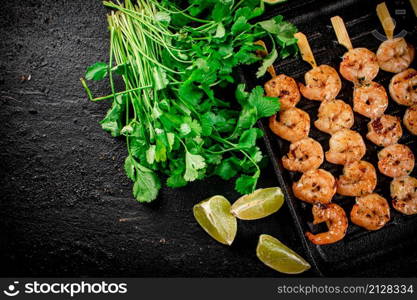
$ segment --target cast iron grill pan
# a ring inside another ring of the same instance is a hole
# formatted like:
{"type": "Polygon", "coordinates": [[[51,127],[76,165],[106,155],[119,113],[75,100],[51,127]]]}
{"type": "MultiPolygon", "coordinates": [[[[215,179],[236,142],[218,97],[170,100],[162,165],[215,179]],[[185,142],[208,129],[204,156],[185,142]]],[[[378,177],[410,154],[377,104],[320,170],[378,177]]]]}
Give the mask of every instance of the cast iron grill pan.
{"type": "MultiPolygon", "coordinates": [[[[301,177],[301,173],[291,172],[284,169],[280,158],[287,153],[290,143],[274,135],[269,129],[267,119],[260,121],[259,125],[265,132],[266,147],[275,169],[278,180],[286,196],[288,204],[310,260],[320,274],[343,276],[354,266],[366,267],[367,262],[376,261],[392,251],[400,251],[402,255],[412,254],[415,248],[411,246],[417,244],[417,215],[411,216],[403,215],[392,208],[389,186],[392,179],[379,173],[377,166],[377,154],[382,148],[375,145],[366,139],[368,118],[355,113],[355,125],[351,128],[361,134],[367,146],[367,152],[363,159],[373,164],[377,170],[378,182],[375,192],[386,198],[391,206],[391,221],[378,231],[368,231],[349,222],[349,228],[344,239],[336,244],[318,246],[305,239],[304,232],[309,231],[316,233],[327,230],[324,224],[312,225],[311,205],[295,198],[290,185],[301,177]]],[[[375,36],[375,31],[384,34],[375,11],[376,5],[382,1],[369,1],[351,0],[349,1],[293,1],[269,10],[266,18],[282,13],[286,19],[296,24],[299,30],[305,33],[310,43],[318,65],[327,64],[338,70],[342,55],[346,52],[345,48],[338,44],[329,18],[339,14],[344,20],[354,47],[366,47],[375,53],[381,42],[375,36]]],[[[408,1],[388,1],[387,5],[396,23],[396,34],[402,31],[407,33],[405,39],[416,47],[417,42],[416,18],[408,1]]],[[[310,136],[321,143],[325,152],[329,149],[328,144],[330,136],[316,129],[313,123],[317,118],[317,113],[320,103],[302,98],[297,107],[309,113],[311,120],[310,136]]],[[[274,66],[278,75],[282,73],[293,77],[298,81],[304,82],[304,75],[311,67],[299,58],[289,58],[274,66]]],[[[352,106],[353,84],[347,81],[340,76],[342,80],[342,89],[337,98],[343,100],[352,106]]],[[[409,145],[417,158],[417,138],[409,133],[403,125],[403,136],[398,143],[409,145]]],[[[355,202],[355,198],[337,195],[332,200],[344,208],[348,217],[355,202]]],[[[268,75],[258,81],[254,76],[255,70],[244,70],[244,81],[251,87],[263,84],[269,79],[268,75]]],[[[406,107],[398,105],[390,97],[387,114],[403,117],[406,107]]],[[[388,92],[388,85],[393,74],[381,70],[374,80],[384,86],[388,92]]],[[[342,172],[343,167],[332,164],[325,161],[321,167],[329,171],[337,178],[342,172]]],[[[417,166],[410,175],[417,176],[417,166]]],[[[411,66],[416,69],[416,58],[411,66]]]]}

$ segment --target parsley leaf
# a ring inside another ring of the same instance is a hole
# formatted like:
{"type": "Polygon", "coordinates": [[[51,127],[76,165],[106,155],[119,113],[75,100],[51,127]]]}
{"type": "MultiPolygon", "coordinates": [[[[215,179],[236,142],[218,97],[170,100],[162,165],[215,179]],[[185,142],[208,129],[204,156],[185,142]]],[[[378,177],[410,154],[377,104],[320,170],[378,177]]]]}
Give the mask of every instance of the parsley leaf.
{"type": "Polygon", "coordinates": [[[167,181],[167,185],[170,187],[175,188],[182,187],[188,184],[187,183],[187,182],[181,174],[172,174],[172,175],[168,177],[167,181]]]}
{"type": "Polygon", "coordinates": [[[276,98],[269,97],[265,97],[263,88],[260,86],[256,86],[252,91],[249,96],[248,101],[252,106],[256,108],[257,116],[259,118],[268,117],[273,115],[280,109],[280,105],[279,100],[278,102],[276,98]]]}
{"type": "Polygon", "coordinates": [[[240,34],[241,33],[249,29],[250,29],[251,26],[248,22],[247,24],[247,20],[244,16],[240,16],[234,23],[231,29],[231,33],[234,35],[240,34]]]}
{"type": "Polygon", "coordinates": [[[105,117],[100,123],[102,127],[103,130],[110,132],[112,136],[116,137],[120,135],[122,128],[121,119],[123,112],[124,114],[125,104],[126,99],[124,96],[120,95],[116,97],[115,101],[113,101],[112,106],[108,111],[105,117]]]}
{"type": "Polygon", "coordinates": [[[255,188],[257,181],[259,177],[259,174],[256,173],[254,176],[242,175],[238,177],[235,183],[235,188],[239,193],[244,194],[248,194],[252,192],[255,188]]]}
{"type": "Polygon", "coordinates": [[[137,180],[136,179],[135,167],[134,163],[134,159],[131,155],[127,156],[125,160],[124,167],[125,172],[129,179],[130,179],[133,181],[137,180]]]}
{"type": "Polygon", "coordinates": [[[100,80],[104,79],[107,75],[108,71],[108,67],[109,68],[107,64],[103,62],[98,62],[88,67],[86,72],[85,77],[88,80],[100,80]]]}
{"type": "Polygon", "coordinates": [[[263,59],[262,64],[259,68],[256,74],[256,77],[259,78],[263,76],[266,72],[269,66],[272,66],[275,61],[278,57],[278,54],[276,49],[275,48],[263,59]]]}
{"type": "Polygon", "coordinates": [[[194,181],[198,176],[198,172],[196,171],[206,167],[206,164],[204,158],[200,155],[191,154],[190,152],[186,151],[185,157],[186,165],[186,170],[184,175],[184,179],[187,181],[194,181]]]}
{"type": "Polygon", "coordinates": [[[240,138],[239,141],[238,146],[242,149],[250,148],[256,145],[257,133],[257,132],[256,128],[251,128],[243,133],[240,138]]]}
{"type": "Polygon", "coordinates": [[[238,170],[235,167],[228,158],[227,160],[223,160],[216,168],[214,173],[222,178],[222,179],[227,180],[228,180],[237,175],[238,170]]]}
{"type": "Polygon", "coordinates": [[[142,202],[150,202],[156,199],[160,188],[160,183],[159,179],[154,172],[138,164],[137,165],[137,177],[133,187],[133,194],[137,201],[142,202]]]}

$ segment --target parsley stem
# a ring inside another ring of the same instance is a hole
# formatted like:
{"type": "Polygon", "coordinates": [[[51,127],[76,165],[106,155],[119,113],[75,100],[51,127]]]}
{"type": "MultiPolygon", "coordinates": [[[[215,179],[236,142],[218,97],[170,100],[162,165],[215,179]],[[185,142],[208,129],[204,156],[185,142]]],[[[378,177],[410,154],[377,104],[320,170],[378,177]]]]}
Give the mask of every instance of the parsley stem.
{"type": "Polygon", "coordinates": [[[94,102],[95,102],[108,99],[121,95],[127,94],[131,92],[140,90],[152,88],[154,86],[150,85],[147,85],[149,86],[145,86],[131,89],[120,92],[113,93],[109,95],[101,97],[91,98],[90,100],[94,102]]]}
{"type": "Polygon", "coordinates": [[[257,169],[257,173],[256,174],[259,172],[260,174],[260,169],[258,165],[247,152],[243,150],[238,148],[238,145],[234,144],[227,140],[215,135],[212,135],[212,138],[218,141],[223,143],[228,144],[233,147],[234,147],[235,150],[239,151],[245,156],[249,159],[256,168],[257,169]]]}
{"type": "Polygon", "coordinates": [[[114,100],[116,99],[115,90],[112,73],[111,69],[113,64],[113,54],[114,36],[114,27],[110,27],[110,45],[109,64],[109,79],[112,93],[114,100]]]}
{"type": "Polygon", "coordinates": [[[92,102],[93,97],[91,91],[88,86],[86,82],[83,78],[80,78],[81,83],[85,90],[90,101],[91,100],[92,102]]]}

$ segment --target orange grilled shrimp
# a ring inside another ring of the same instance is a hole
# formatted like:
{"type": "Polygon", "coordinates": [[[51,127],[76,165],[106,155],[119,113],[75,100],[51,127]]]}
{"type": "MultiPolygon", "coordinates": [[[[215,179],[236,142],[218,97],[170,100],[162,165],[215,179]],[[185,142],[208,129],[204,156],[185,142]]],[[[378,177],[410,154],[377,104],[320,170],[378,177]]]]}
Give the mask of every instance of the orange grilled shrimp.
{"type": "Polygon", "coordinates": [[[394,144],[396,144],[403,134],[400,120],[398,117],[389,115],[383,115],[373,120],[368,123],[368,132],[366,136],[368,140],[372,141],[376,145],[384,147],[394,144]]]}
{"type": "Polygon", "coordinates": [[[279,121],[277,120],[276,115],[270,117],[269,122],[269,127],[274,133],[282,138],[291,142],[295,142],[308,136],[310,128],[310,118],[308,114],[304,111],[295,107],[293,107],[286,110],[279,112],[279,121]]]}
{"type": "Polygon", "coordinates": [[[266,96],[271,97],[279,97],[280,102],[281,106],[281,110],[285,110],[295,106],[299,102],[301,97],[299,89],[297,84],[293,78],[285,75],[281,74],[267,81],[264,86],[266,94],[266,96]]]}
{"type": "Polygon", "coordinates": [[[379,71],[379,67],[376,56],[373,52],[365,48],[355,48],[350,50],[343,55],[343,59],[340,65],[339,71],[344,78],[357,84],[371,81],[375,78],[379,71]]]}
{"type": "Polygon", "coordinates": [[[392,98],[396,102],[401,105],[410,106],[417,104],[417,70],[410,68],[404,71],[393,76],[390,82],[389,87],[390,94],[392,98]]]}
{"type": "Polygon", "coordinates": [[[377,230],[383,227],[390,219],[390,209],[387,200],[381,196],[375,193],[370,194],[356,198],[356,203],[353,207],[350,216],[353,223],[364,228],[368,230],[377,230]]]}
{"type": "Polygon", "coordinates": [[[326,65],[320,65],[308,71],[305,75],[305,79],[306,85],[299,83],[300,89],[303,96],[308,99],[321,101],[334,99],[340,91],[341,87],[341,81],[339,76],[336,70],[330,66],[326,65]]]}
{"type": "Polygon", "coordinates": [[[384,148],[378,154],[378,167],[381,173],[387,176],[395,178],[396,177],[400,177],[408,175],[414,169],[415,159],[413,153],[409,147],[405,145],[399,144],[395,144],[384,148]]]}
{"type": "Polygon", "coordinates": [[[293,182],[293,190],[294,194],[297,198],[301,200],[312,204],[317,203],[325,204],[331,202],[333,197],[336,192],[336,183],[335,179],[331,173],[325,170],[321,169],[317,169],[313,170],[310,170],[304,173],[298,182],[293,182]]]}
{"type": "Polygon", "coordinates": [[[283,167],[291,171],[305,172],[309,170],[316,169],[320,167],[324,160],[324,155],[323,150],[321,144],[311,138],[307,137],[291,144],[289,151],[282,159],[283,167]]]}
{"type": "Polygon", "coordinates": [[[373,165],[368,162],[364,161],[358,161],[345,165],[343,171],[343,175],[341,175],[337,181],[337,193],[341,195],[350,196],[360,196],[371,193],[375,189],[377,182],[377,178],[376,171],[373,165]]]}
{"type": "Polygon", "coordinates": [[[324,204],[314,205],[312,210],[314,219],[313,224],[318,224],[324,222],[326,222],[329,231],[323,233],[313,234],[310,232],[306,232],[307,238],[313,243],[318,245],[322,245],[334,243],[343,239],[346,233],[348,226],[348,220],[345,212],[342,207],[333,203],[328,204],[324,204]]]}
{"type": "Polygon", "coordinates": [[[352,109],[350,105],[341,100],[333,99],[331,100],[326,100],[322,102],[319,108],[318,115],[318,119],[314,123],[315,127],[322,131],[327,133],[332,134],[342,129],[349,129],[353,126],[354,122],[354,117],[352,109]]]}
{"type": "Polygon", "coordinates": [[[356,132],[349,129],[342,129],[331,136],[329,143],[329,150],[325,154],[326,160],[332,163],[345,165],[344,164],[359,160],[365,155],[366,151],[366,147],[364,142],[360,134],[356,132]]]}
{"type": "Polygon", "coordinates": [[[391,183],[390,189],[391,193],[393,207],[398,211],[404,214],[408,215],[417,214],[417,179],[413,177],[409,176],[405,176],[403,177],[395,178],[391,183]]]}
{"type": "Polygon", "coordinates": [[[388,72],[397,73],[401,72],[408,68],[414,58],[414,53],[415,51],[412,45],[407,43],[403,37],[398,38],[390,39],[383,42],[379,47],[376,53],[378,62],[381,69],[388,72]]]}
{"type": "Polygon", "coordinates": [[[361,85],[355,86],[353,94],[353,110],[358,113],[372,119],[380,116],[384,113],[388,106],[388,96],[384,87],[378,83],[374,82],[369,82],[361,85]]]}

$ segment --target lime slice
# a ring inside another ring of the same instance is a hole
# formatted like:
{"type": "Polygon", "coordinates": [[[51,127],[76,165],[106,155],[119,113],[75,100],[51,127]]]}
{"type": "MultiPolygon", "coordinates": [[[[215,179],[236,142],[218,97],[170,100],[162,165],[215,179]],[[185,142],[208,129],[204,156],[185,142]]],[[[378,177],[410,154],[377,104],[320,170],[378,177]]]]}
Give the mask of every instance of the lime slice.
{"type": "Polygon", "coordinates": [[[311,268],[310,264],[306,261],[303,258],[283,244],[277,239],[269,235],[264,234],[259,236],[259,240],[256,251],[258,258],[266,265],[277,271],[287,274],[298,274],[303,272],[311,268]]]}
{"type": "Polygon", "coordinates": [[[217,195],[207,199],[195,205],[193,208],[194,217],[200,225],[208,234],[221,243],[228,245],[231,245],[236,235],[237,229],[237,219],[230,213],[231,205],[229,201],[225,197],[217,195]]]}
{"type": "Polygon", "coordinates": [[[288,0],[263,0],[264,3],[271,4],[276,4],[285,2],[288,0]]]}
{"type": "Polygon", "coordinates": [[[231,213],[238,218],[244,220],[253,220],[265,217],[274,213],[280,209],[284,202],[284,195],[279,187],[270,187],[272,188],[259,189],[250,194],[245,195],[240,198],[233,204],[231,209],[231,213]]]}

